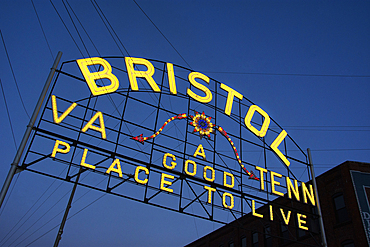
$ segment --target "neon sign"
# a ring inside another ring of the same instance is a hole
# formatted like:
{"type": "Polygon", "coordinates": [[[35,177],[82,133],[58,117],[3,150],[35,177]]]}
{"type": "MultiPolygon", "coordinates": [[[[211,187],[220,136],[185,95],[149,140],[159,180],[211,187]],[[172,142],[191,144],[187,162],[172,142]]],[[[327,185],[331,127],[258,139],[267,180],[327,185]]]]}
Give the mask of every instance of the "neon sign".
{"type": "MultiPolygon", "coordinates": [[[[66,62],[61,69],[34,135],[21,169],[28,170],[72,182],[78,176],[86,174],[86,180],[79,180],[78,184],[127,198],[202,218],[225,223],[225,210],[237,218],[249,213],[258,218],[274,219],[274,213],[281,215],[285,224],[290,225],[292,210],[273,202],[274,198],[283,197],[315,206],[315,197],[312,185],[298,181],[296,169],[307,168],[307,157],[281,127],[263,109],[244,97],[240,92],[203,74],[166,62],[130,57],[119,57],[103,58],[95,57],[66,62]],[[269,215],[258,213],[257,205],[269,204],[269,215]],[[96,184],[96,177],[103,178],[104,186],[96,184]],[[298,155],[288,154],[288,147],[295,149],[298,155]],[[68,87],[76,87],[76,90],[64,90],[68,87]],[[188,209],[197,205],[195,212],[188,209]],[[184,190],[190,193],[185,197],[184,190]]],[[[295,209],[299,228],[308,230],[307,214],[299,209],[295,209]]]]}

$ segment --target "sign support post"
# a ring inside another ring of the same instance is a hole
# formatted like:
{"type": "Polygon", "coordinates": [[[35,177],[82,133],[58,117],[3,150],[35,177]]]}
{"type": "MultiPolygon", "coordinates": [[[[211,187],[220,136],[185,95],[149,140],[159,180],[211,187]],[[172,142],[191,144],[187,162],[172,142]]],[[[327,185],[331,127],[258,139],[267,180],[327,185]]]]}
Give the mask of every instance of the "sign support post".
{"type": "Polygon", "coordinates": [[[38,101],[30,120],[24,135],[21,143],[18,149],[6,179],[0,193],[0,209],[12,180],[15,174],[20,160],[22,156],[23,152],[35,123],[39,112],[43,103],[52,80],[62,55],[62,51],[59,51],[50,72],[38,101]]]}
{"type": "Polygon", "coordinates": [[[54,243],[53,247],[58,247],[60,241],[62,236],[64,227],[71,207],[75,192],[77,188],[78,183],[82,169],[80,168],[77,177],[72,190],[71,193],[64,215],[58,231],[57,236],[54,243]]]}
{"type": "Polygon", "coordinates": [[[327,247],[327,243],[324,226],[323,222],[322,215],[319,198],[315,176],[312,160],[311,152],[309,148],[307,148],[308,158],[309,158],[309,162],[313,185],[316,196],[316,200],[319,218],[320,226],[321,237],[322,241],[322,245],[323,247],[327,247]]]}

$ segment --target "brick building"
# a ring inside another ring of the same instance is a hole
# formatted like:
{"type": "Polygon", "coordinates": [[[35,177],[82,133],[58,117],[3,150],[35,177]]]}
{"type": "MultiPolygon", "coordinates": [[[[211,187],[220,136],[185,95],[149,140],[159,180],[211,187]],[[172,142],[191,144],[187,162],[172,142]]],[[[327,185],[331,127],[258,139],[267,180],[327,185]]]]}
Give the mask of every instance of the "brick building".
{"type": "MultiPolygon", "coordinates": [[[[355,246],[370,246],[370,163],[347,161],[322,174],[316,178],[327,242],[328,246],[350,247],[355,246]]],[[[279,221],[271,220],[267,217],[262,219],[248,214],[187,245],[187,247],[235,247],[239,246],[244,247],[260,247],[264,246],[268,247],[287,246],[285,247],[302,246],[321,246],[321,239],[320,234],[319,221],[317,217],[316,208],[308,204],[303,204],[285,197],[276,198],[271,204],[283,205],[293,210],[299,208],[300,212],[306,212],[307,218],[308,231],[302,229],[298,227],[298,219],[297,214],[292,213],[288,225],[284,224],[284,218],[279,221]]],[[[265,205],[257,209],[260,214],[269,214],[269,205],[265,205]]],[[[274,217],[283,217],[274,210],[274,217]]]]}

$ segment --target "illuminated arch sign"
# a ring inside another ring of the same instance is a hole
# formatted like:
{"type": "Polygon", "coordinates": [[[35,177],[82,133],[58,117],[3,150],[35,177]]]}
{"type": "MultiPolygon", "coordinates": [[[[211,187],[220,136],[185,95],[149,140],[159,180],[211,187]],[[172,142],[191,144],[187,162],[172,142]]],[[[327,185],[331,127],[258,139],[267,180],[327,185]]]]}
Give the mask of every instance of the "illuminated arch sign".
{"type": "Polygon", "coordinates": [[[202,73],[166,62],[132,57],[93,57],[64,62],[57,76],[23,162],[21,168],[74,183],[79,176],[78,184],[123,197],[221,223],[227,223],[246,214],[271,220],[280,218],[284,224],[295,224],[306,231],[310,227],[308,221],[309,215],[298,208],[287,208],[273,199],[282,197],[307,205],[316,205],[312,185],[302,182],[310,180],[306,155],[291,138],[271,117],[268,112],[252,102],[236,89],[215,80],[202,73]],[[269,204],[269,214],[258,212],[259,206],[269,204]],[[296,224],[292,219],[295,214],[296,224]],[[231,213],[233,218],[227,217],[231,213]]]}

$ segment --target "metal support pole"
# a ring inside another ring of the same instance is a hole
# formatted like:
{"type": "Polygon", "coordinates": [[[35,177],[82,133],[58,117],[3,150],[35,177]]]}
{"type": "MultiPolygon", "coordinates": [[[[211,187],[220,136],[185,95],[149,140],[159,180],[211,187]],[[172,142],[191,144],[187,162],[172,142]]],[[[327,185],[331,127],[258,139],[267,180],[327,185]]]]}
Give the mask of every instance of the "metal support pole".
{"type": "Polygon", "coordinates": [[[65,211],[61,224],[56,237],[53,247],[57,247],[58,246],[62,236],[64,227],[71,207],[74,196],[77,186],[80,176],[80,175],[82,171],[82,168],[81,165],[75,182],[66,208],[65,211]]]}
{"type": "Polygon", "coordinates": [[[322,246],[325,247],[327,247],[327,243],[325,231],[323,222],[322,215],[319,198],[316,181],[313,165],[312,161],[311,152],[309,148],[307,148],[307,151],[309,160],[310,168],[314,190],[316,197],[316,202],[318,211],[320,226],[322,242],[322,246]]]}
{"type": "Polygon", "coordinates": [[[4,184],[0,193],[0,209],[1,207],[6,195],[12,180],[15,174],[20,160],[22,156],[23,152],[35,123],[42,105],[45,98],[53,77],[58,65],[62,55],[62,51],[59,51],[50,72],[38,101],[30,120],[24,135],[21,143],[18,149],[4,184]]]}

